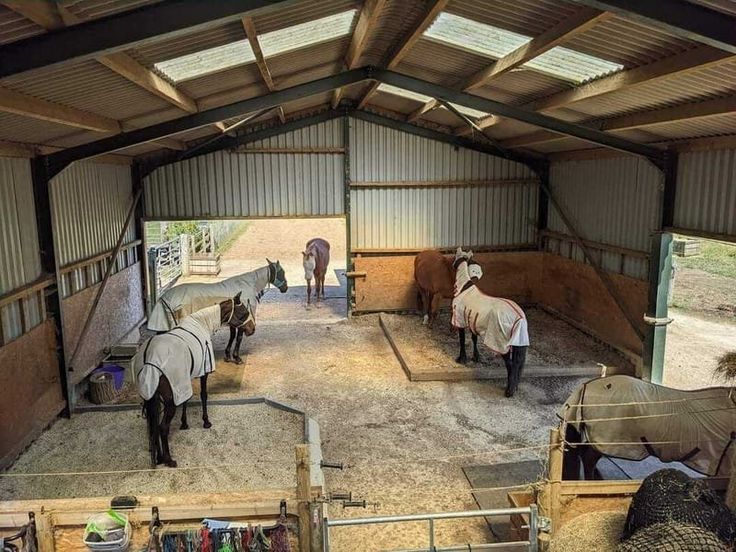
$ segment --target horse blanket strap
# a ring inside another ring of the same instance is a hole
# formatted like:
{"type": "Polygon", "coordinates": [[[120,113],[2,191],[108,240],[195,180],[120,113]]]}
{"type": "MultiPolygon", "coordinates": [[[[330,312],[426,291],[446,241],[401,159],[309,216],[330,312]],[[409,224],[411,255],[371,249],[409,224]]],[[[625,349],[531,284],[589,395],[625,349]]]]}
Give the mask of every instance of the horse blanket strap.
{"type": "Polygon", "coordinates": [[[582,434],[597,451],[608,456],[632,460],[641,460],[652,454],[664,462],[678,461],[706,476],[729,475],[736,447],[731,446],[736,419],[736,405],[729,395],[730,388],[718,387],[687,391],[668,388],[628,376],[616,375],[603,378],[596,378],[579,387],[567,400],[560,412],[560,417],[582,434]]]}
{"type": "Polygon", "coordinates": [[[138,389],[142,398],[147,400],[155,395],[161,375],[165,376],[172,388],[174,403],[179,406],[193,395],[191,379],[201,377],[214,371],[216,365],[210,336],[220,325],[220,305],[214,305],[198,312],[184,319],[179,326],[169,332],[152,337],[136,355],[133,361],[138,389]]]}
{"type": "Polygon", "coordinates": [[[457,270],[457,269],[462,263],[463,262],[468,262],[466,258],[465,257],[461,257],[456,259],[455,260],[453,263],[453,268],[457,270]]]}
{"type": "Polygon", "coordinates": [[[471,287],[475,286],[476,284],[474,281],[470,280],[463,286],[460,293],[464,292],[465,291],[471,287]]]}

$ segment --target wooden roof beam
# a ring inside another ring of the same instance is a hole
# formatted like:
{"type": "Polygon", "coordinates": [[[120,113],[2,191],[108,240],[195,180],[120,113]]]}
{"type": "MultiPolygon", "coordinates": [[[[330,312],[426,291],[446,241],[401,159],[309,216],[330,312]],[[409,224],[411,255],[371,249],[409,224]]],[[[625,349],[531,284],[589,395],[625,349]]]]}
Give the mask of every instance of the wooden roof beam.
{"type": "MultiPolygon", "coordinates": [[[[591,121],[586,125],[605,131],[613,131],[639,128],[707,117],[726,115],[736,113],[736,95],[699,102],[684,104],[668,108],[639,112],[600,121],[591,121]]],[[[567,136],[547,131],[540,131],[504,140],[500,143],[506,147],[518,147],[560,140],[567,136]]]]}
{"type": "Polygon", "coordinates": [[[57,8],[56,2],[51,0],[0,0],[0,4],[28,19],[43,28],[48,30],[61,28],[65,26],[60,13],[57,8]]]}
{"type": "MultiPolygon", "coordinates": [[[[356,24],[345,56],[344,67],[349,70],[356,67],[368,43],[370,35],[375,28],[379,17],[386,3],[386,0],[365,0],[356,24]]],[[[336,109],[339,104],[343,94],[343,90],[339,88],[333,91],[330,104],[332,109],[336,109]]]]}
{"type": "MultiPolygon", "coordinates": [[[[481,118],[476,121],[476,126],[482,130],[498,124],[501,120],[501,118],[495,115],[490,115],[481,118]]],[[[464,136],[471,135],[475,130],[466,125],[454,128],[454,134],[457,136],[464,136]]]]}
{"type": "MultiPolygon", "coordinates": [[[[266,62],[260,43],[258,39],[255,25],[251,17],[243,17],[241,21],[252,50],[256,59],[256,63],[262,78],[267,87],[268,91],[272,92],[276,89],[273,80],[270,70],[266,62]]],[[[283,125],[286,121],[283,107],[278,106],[278,118],[283,125]]]]}
{"type": "Polygon", "coordinates": [[[55,123],[93,131],[109,133],[121,133],[121,124],[116,120],[72,107],[48,101],[5,88],[0,88],[0,111],[6,112],[55,123]]]}
{"type": "Polygon", "coordinates": [[[588,30],[613,16],[613,14],[590,8],[583,8],[566,19],[495,62],[495,63],[471,76],[462,87],[465,92],[485,85],[493,79],[524,64],[555,47],[588,30]]]}
{"type": "MultiPolygon", "coordinates": [[[[450,0],[431,0],[419,22],[415,26],[405,37],[397,47],[391,54],[386,65],[386,69],[394,69],[403,59],[447,5],[450,0]]],[[[358,103],[358,109],[364,108],[367,104],[370,98],[376,91],[380,83],[374,82],[358,103]]]]}

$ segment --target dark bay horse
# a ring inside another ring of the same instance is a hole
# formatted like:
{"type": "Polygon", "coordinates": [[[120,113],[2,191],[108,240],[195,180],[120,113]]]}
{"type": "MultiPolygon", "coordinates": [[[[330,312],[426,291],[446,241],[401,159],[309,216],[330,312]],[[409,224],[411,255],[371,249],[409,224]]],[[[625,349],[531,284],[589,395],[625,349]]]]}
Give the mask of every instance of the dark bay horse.
{"type": "Polygon", "coordinates": [[[324,282],[330,259],[330,243],[321,238],[313,238],[308,241],[305,249],[302,253],[303,259],[303,265],[305,273],[305,279],[307,283],[307,304],[311,304],[311,281],[313,277],[315,281],[315,295],[317,303],[321,295],[322,299],[325,299],[324,288],[324,282]]]}
{"type": "Polygon", "coordinates": [[[186,414],[186,403],[193,394],[191,380],[197,376],[200,381],[204,428],[211,427],[207,411],[207,376],[216,369],[211,336],[221,326],[226,325],[237,330],[241,329],[249,336],[255,331],[255,322],[252,308],[249,303],[243,303],[239,292],[233,298],[200,310],[188,316],[172,330],[151,337],[142,344],[133,361],[138,389],[144,401],[144,410],[147,420],[152,466],[163,464],[174,468],[178,464],[172,459],[168,441],[170,425],[178,405],[183,404],[182,422],[181,429],[188,429],[186,414]],[[160,411],[163,404],[163,417],[160,411]]]}
{"type": "Polygon", "coordinates": [[[414,268],[414,275],[418,290],[418,307],[424,315],[422,323],[431,327],[437,315],[442,299],[452,299],[454,295],[455,272],[451,259],[434,250],[424,250],[415,257],[414,268]]]}

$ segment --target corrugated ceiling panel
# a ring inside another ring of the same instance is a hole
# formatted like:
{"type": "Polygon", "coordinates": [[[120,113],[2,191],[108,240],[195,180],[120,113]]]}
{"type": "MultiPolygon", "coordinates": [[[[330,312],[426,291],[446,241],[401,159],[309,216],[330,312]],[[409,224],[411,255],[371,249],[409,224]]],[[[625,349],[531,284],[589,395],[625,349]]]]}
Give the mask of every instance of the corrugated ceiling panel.
{"type": "MultiPolygon", "coordinates": [[[[220,151],[159,168],[146,179],[145,184],[147,216],[164,220],[175,218],[261,217],[316,215],[323,216],[343,214],[344,209],[343,154],[291,154],[235,153],[220,151]]],[[[342,129],[339,121],[330,121],[259,142],[259,146],[276,145],[280,147],[333,147],[342,144],[342,129]]]]}
{"type": "Polygon", "coordinates": [[[311,0],[301,0],[290,4],[286,7],[278,6],[273,9],[265,9],[254,12],[253,17],[257,31],[261,34],[296,25],[352,9],[361,8],[362,2],[358,0],[322,0],[318,2],[311,0]]]}
{"type": "Polygon", "coordinates": [[[504,96],[513,97],[512,103],[517,104],[525,103],[535,98],[542,97],[570,88],[568,84],[558,79],[538,72],[525,69],[521,69],[508,72],[493,80],[483,87],[475,90],[471,93],[493,99],[497,99],[504,96]]]}
{"type": "Polygon", "coordinates": [[[130,118],[144,113],[169,107],[171,104],[119,75],[96,61],[88,61],[25,73],[3,80],[3,86],[26,94],[119,120],[130,118]]]}
{"type": "MultiPolygon", "coordinates": [[[[456,185],[430,189],[385,188],[355,189],[351,190],[352,242],[354,248],[415,248],[466,245],[516,245],[534,242],[536,233],[537,183],[517,184],[506,183],[488,187],[456,185]]],[[[525,166],[478,152],[462,149],[359,120],[351,120],[351,180],[356,181],[446,181],[535,180],[533,173],[525,166]]]]}
{"type": "Polygon", "coordinates": [[[677,227],[731,236],[736,239],[736,150],[732,149],[693,152],[680,154],[679,158],[678,177],[674,222],[677,227]]]}
{"type": "Polygon", "coordinates": [[[466,78],[487,67],[493,63],[491,59],[472,52],[467,52],[435,40],[421,38],[402,61],[400,67],[404,64],[411,65],[429,70],[443,75],[442,80],[436,82],[455,87],[466,78]]]}
{"type": "Polygon", "coordinates": [[[160,2],[162,0],[61,0],[61,4],[67,9],[84,20],[101,18],[150,5],[160,2]]]}
{"type": "Polygon", "coordinates": [[[36,280],[41,274],[41,267],[39,255],[30,162],[28,159],[0,157],[0,295],[36,280]]]}
{"type": "MultiPolygon", "coordinates": [[[[132,198],[132,188],[130,167],[126,166],[82,162],[75,163],[56,176],[50,183],[53,219],[56,237],[57,257],[60,265],[64,265],[109,251],[114,247],[124,223],[132,198]]],[[[127,243],[135,239],[135,225],[130,225],[123,243],[127,243]]]]}
{"type": "Polygon", "coordinates": [[[315,45],[291,52],[270,57],[266,59],[269,68],[273,77],[280,77],[303,71],[312,67],[320,66],[337,62],[342,60],[350,42],[350,36],[346,36],[341,38],[324,43],[315,45]]]}
{"type": "Polygon", "coordinates": [[[228,90],[244,87],[254,83],[262,83],[262,78],[256,64],[252,63],[245,65],[236,67],[223,71],[183,82],[176,86],[185,93],[197,99],[228,90]]]}
{"type": "MultiPolygon", "coordinates": [[[[557,199],[573,222],[584,239],[646,252],[650,252],[650,235],[658,226],[658,216],[663,178],[660,171],[646,160],[636,157],[622,157],[613,159],[570,161],[552,163],[550,171],[550,184],[557,199]],[[605,205],[605,209],[592,207],[605,205]]],[[[640,279],[647,279],[647,263],[640,259],[628,258],[624,264],[624,273],[640,279]]],[[[554,207],[550,206],[548,226],[551,230],[571,234],[554,207]]],[[[621,265],[620,254],[606,253],[602,256],[604,268],[617,273],[621,265]]],[[[582,252],[574,248],[573,258],[583,261],[582,252]]]]}
{"type": "Polygon", "coordinates": [[[648,127],[648,130],[659,137],[673,139],[736,134],[736,113],[725,115],[689,120],[648,127]]]}
{"type": "Polygon", "coordinates": [[[44,142],[48,139],[65,136],[76,131],[73,127],[58,124],[13,114],[9,113],[0,113],[0,140],[36,144],[44,142]]]}
{"type": "Polygon", "coordinates": [[[619,91],[571,104],[572,109],[597,117],[613,116],[640,110],[659,108],[728,95],[736,93],[736,61],[731,61],[709,68],[666,79],[661,79],[619,91]]]}
{"type": "Polygon", "coordinates": [[[729,15],[736,16],[736,2],[733,0],[688,0],[689,2],[703,6],[729,15]]]}
{"type": "Polygon", "coordinates": [[[418,0],[403,0],[399,2],[390,1],[386,3],[379,17],[375,27],[375,32],[371,33],[362,56],[358,61],[356,65],[372,65],[381,66],[387,63],[389,56],[393,54],[394,50],[403,38],[411,32],[422,18],[427,8],[426,3],[418,0]]]}
{"type": "Polygon", "coordinates": [[[41,34],[45,32],[43,28],[4,6],[0,5],[0,44],[11,42],[18,40],[41,34]]]}
{"type": "Polygon", "coordinates": [[[578,6],[554,0],[519,0],[512,2],[504,0],[454,0],[448,4],[446,11],[483,23],[499,27],[529,36],[536,36],[542,33],[578,10],[578,6]]]}

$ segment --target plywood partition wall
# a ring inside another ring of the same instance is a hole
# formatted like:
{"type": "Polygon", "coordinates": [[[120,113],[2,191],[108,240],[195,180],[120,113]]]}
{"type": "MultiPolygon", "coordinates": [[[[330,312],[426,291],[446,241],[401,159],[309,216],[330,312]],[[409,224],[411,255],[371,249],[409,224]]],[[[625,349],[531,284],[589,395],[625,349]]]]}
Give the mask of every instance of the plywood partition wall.
{"type": "MultiPolygon", "coordinates": [[[[534,304],[549,309],[604,341],[641,356],[642,343],[602,284],[591,266],[552,254],[534,251],[501,252],[476,253],[475,257],[484,267],[484,276],[479,285],[488,294],[512,299],[525,306],[534,304]]],[[[354,313],[414,309],[417,304],[417,291],[414,280],[414,254],[376,256],[357,256],[353,257],[354,269],[358,275],[355,279],[354,313]]],[[[611,273],[612,279],[626,306],[637,320],[642,320],[647,304],[647,282],[630,277],[611,273]]]]}

